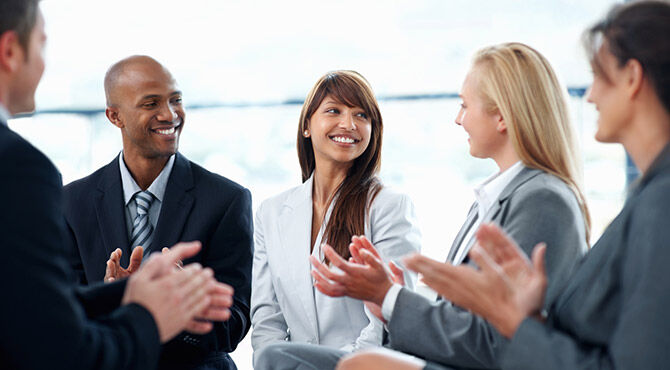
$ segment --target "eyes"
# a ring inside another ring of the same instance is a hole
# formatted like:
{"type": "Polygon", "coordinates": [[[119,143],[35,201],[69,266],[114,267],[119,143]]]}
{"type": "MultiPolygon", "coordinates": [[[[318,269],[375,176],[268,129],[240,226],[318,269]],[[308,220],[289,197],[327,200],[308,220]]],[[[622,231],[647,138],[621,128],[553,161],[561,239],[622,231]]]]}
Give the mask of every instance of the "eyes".
{"type": "MultiPolygon", "coordinates": [[[[161,102],[159,99],[151,99],[141,103],[141,107],[149,110],[154,109],[159,107],[161,102]]],[[[175,96],[170,99],[169,104],[172,105],[181,105],[182,103],[182,97],[180,96],[175,96]]]]}
{"type": "MultiPolygon", "coordinates": [[[[333,107],[329,107],[331,108],[326,108],[324,112],[330,114],[337,115],[341,113],[340,109],[333,107]]],[[[359,117],[365,120],[368,120],[369,118],[367,114],[364,112],[362,111],[357,113],[356,112],[355,116],[359,117]]]]}

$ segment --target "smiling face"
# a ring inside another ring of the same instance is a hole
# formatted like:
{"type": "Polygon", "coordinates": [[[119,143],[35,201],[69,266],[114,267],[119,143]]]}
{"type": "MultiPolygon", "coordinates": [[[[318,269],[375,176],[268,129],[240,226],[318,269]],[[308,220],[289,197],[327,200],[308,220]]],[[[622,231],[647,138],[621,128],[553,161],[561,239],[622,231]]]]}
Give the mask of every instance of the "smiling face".
{"type": "Polygon", "coordinates": [[[598,118],[598,126],[595,138],[601,142],[621,142],[629,123],[632,121],[631,115],[632,111],[630,104],[626,104],[629,100],[625,86],[625,80],[626,76],[618,65],[616,58],[607,50],[605,45],[600,47],[596,57],[599,61],[599,67],[594,69],[594,73],[593,82],[590,88],[587,96],[587,100],[595,105],[599,113],[598,118]]]}
{"type": "Polygon", "coordinates": [[[500,115],[497,111],[492,113],[486,106],[478,87],[478,77],[477,68],[473,68],[466,77],[461,90],[460,96],[462,100],[461,108],[454,122],[463,127],[469,136],[468,140],[471,155],[478,158],[494,158],[505,144],[508,138],[501,124],[501,119],[500,115]]]}
{"type": "Polygon", "coordinates": [[[139,57],[125,65],[112,84],[108,92],[108,102],[107,115],[111,122],[121,129],[123,139],[124,153],[133,153],[149,159],[164,157],[169,157],[177,152],[179,139],[184,123],[185,114],[183,109],[181,92],[177,89],[175,81],[167,70],[154,60],[144,57],[139,57]]]}
{"type": "Polygon", "coordinates": [[[327,95],[310,118],[308,125],[308,135],[311,139],[317,166],[321,162],[327,161],[349,165],[365,151],[369,144],[372,128],[371,120],[363,109],[355,106],[351,107],[337,100],[332,95],[327,95]]]}

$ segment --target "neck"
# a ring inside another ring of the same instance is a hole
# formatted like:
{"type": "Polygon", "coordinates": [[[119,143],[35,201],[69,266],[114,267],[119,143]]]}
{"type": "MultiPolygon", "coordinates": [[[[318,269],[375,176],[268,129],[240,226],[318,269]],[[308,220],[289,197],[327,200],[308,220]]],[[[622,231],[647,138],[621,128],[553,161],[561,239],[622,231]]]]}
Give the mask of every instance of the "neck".
{"type": "Polygon", "coordinates": [[[624,147],[641,173],[646,173],[652,163],[664,148],[670,141],[670,115],[663,108],[651,109],[649,107],[640,110],[640,114],[635,117],[631,123],[630,128],[626,134],[621,137],[621,143],[624,147]]]}
{"type": "Polygon", "coordinates": [[[126,165],[133,178],[142,190],[147,190],[148,188],[158,176],[165,166],[170,157],[166,157],[146,158],[131,150],[127,152],[124,148],[123,158],[126,165]]]}
{"type": "Polygon", "coordinates": [[[496,162],[496,163],[499,168],[500,172],[504,172],[517,162],[520,160],[510,141],[502,149],[501,151],[491,158],[496,162]]]}
{"type": "Polygon", "coordinates": [[[324,207],[328,205],[337,189],[346,177],[347,172],[350,166],[343,166],[323,165],[319,166],[319,163],[316,164],[313,179],[313,188],[312,195],[314,204],[324,207]]]}

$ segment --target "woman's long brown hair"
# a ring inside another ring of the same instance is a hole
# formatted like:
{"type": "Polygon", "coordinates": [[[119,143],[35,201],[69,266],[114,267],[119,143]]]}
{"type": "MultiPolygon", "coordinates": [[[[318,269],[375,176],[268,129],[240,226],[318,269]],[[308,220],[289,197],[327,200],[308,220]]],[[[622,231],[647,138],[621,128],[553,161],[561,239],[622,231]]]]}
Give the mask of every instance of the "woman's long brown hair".
{"type": "Polygon", "coordinates": [[[302,134],[309,126],[309,120],[327,95],[350,107],[361,107],[371,120],[371,137],[367,148],[359,157],[355,159],[345,178],[336,191],[335,205],[327,223],[322,240],[332,246],[339,255],[346,259],[350,257],[349,245],[352,236],[364,234],[366,217],[370,205],[383,186],[377,177],[381,164],[382,133],[383,129],[382,118],[376,99],[368,82],[363,76],[354,71],[339,70],[330,72],[321,77],[308,94],[303,105],[300,117],[297,138],[298,157],[302,171],[302,181],[305,182],[315,170],[315,159],[311,139],[302,134]]]}

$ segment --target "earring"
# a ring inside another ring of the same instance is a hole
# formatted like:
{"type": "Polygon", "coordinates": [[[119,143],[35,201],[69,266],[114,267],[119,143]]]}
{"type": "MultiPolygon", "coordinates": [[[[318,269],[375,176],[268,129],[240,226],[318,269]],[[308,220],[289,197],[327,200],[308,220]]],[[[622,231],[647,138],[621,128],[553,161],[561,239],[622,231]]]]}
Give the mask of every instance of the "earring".
{"type": "Polygon", "coordinates": [[[303,133],[304,137],[309,137],[309,130],[305,130],[303,133]]]}

